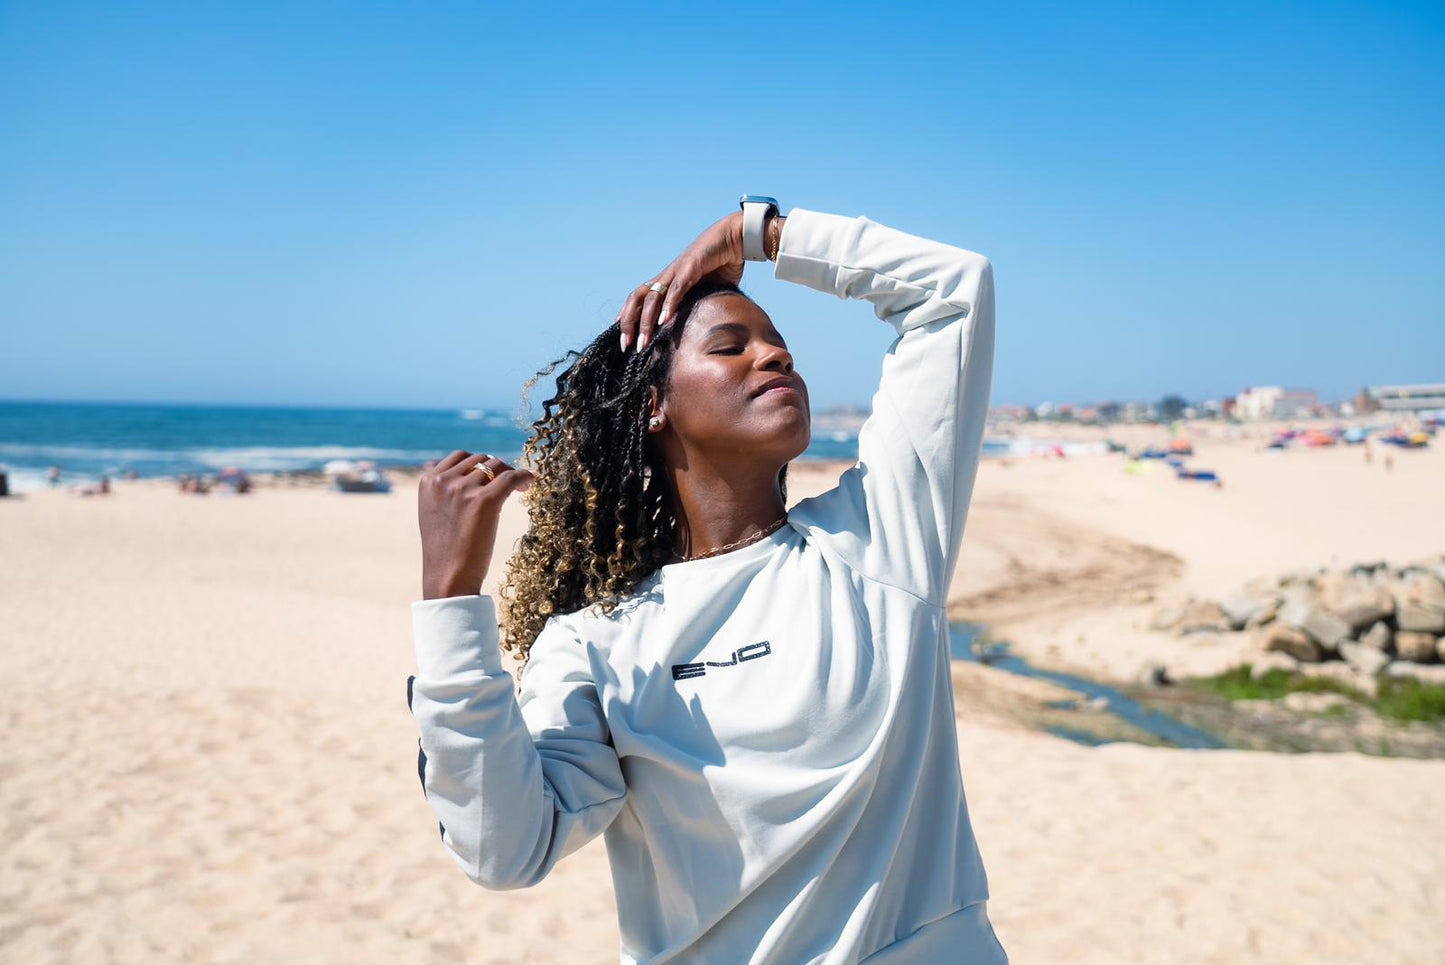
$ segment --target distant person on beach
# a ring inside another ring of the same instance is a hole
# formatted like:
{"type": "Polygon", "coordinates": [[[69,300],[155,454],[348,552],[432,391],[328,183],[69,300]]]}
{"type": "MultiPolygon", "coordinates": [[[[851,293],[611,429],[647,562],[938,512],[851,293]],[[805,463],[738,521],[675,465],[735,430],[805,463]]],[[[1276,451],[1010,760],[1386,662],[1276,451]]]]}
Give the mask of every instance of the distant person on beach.
{"type": "Polygon", "coordinates": [[[111,487],[110,480],[108,475],[102,474],[95,485],[81,486],[74,487],[73,492],[81,496],[86,496],[109,495],[111,492],[111,487]]]}
{"type": "Polygon", "coordinates": [[[52,464],[47,473],[47,480],[49,485],[53,487],[57,486],[61,483],[62,472],[61,467],[52,464]]]}
{"type": "Polygon", "coordinates": [[[447,851],[472,880],[493,890],[535,886],[566,856],[605,833],[615,889],[623,962],[761,962],[1006,963],[985,907],[990,893],[963,793],[951,676],[946,594],[956,565],[982,447],[994,356],[994,276],[985,256],[860,218],[796,209],[784,217],[771,199],[744,199],[743,209],[713,223],[667,267],[631,291],[613,325],[530,380],[568,362],[524,449],[522,469],[489,454],[455,450],[418,480],[422,597],[411,608],[418,670],[406,692],[420,731],[419,775],[447,851]],[[786,471],[812,438],[808,390],[772,317],[738,287],[747,261],[774,263],[773,277],[864,303],[895,332],[858,446],[858,461],[831,490],[787,508],[786,471]],[[514,491],[524,492],[530,528],[508,552],[506,579],[496,598],[484,593],[503,505],[514,491]],[[504,669],[502,649],[522,659],[519,683],[504,669]]]}

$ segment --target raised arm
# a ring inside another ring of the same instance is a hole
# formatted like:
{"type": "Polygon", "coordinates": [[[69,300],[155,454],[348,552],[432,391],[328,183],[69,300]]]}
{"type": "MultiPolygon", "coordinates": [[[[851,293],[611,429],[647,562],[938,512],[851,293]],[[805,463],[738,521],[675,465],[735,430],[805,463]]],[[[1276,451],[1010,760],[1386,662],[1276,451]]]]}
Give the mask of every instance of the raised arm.
{"type": "Polygon", "coordinates": [[[976,473],[990,394],[994,345],[994,296],[991,264],[982,254],[897,231],[860,216],[852,218],[794,208],[782,226],[774,275],[843,298],[869,301],[877,317],[891,324],[899,336],[888,349],[869,417],[860,430],[858,463],[842,475],[835,489],[798,503],[789,514],[795,523],[807,524],[816,538],[828,540],[863,573],[942,606],[955,568],[976,473]]]}
{"type": "MultiPolygon", "coordinates": [[[[864,575],[900,587],[942,607],[955,568],[977,469],[991,386],[994,343],[994,296],[991,264],[981,254],[886,227],[863,217],[846,217],[794,208],[786,218],[776,216],[765,228],[765,250],[777,252],[774,276],[844,298],[864,299],[899,335],[887,352],[870,416],[860,431],[858,464],[841,476],[836,489],[793,506],[789,517],[809,526],[815,539],[828,541],[864,575]]],[[[669,323],[686,290],[709,272],[736,282],[743,272],[742,216],[733,213],[712,224],[673,262],[630,294],[618,317],[625,349],[634,336],[642,349],[659,326],[669,323]]]]}
{"type": "Polygon", "coordinates": [[[552,619],[531,647],[518,695],[500,657],[494,599],[484,594],[418,601],[412,607],[418,674],[409,680],[408,700],[420,730],[420,774],[426,798],[440,822],[442,841],[472,881],[495,890],[529,887],[541,881],[559,861],[605,830],[625,803],[626,787],[599,701],[583,644],[552,619]]]}
{"type": "Polygon", "coordinates": [[[420,728],[419,770],[426,797],[440,821],[443,842],[467,874],[480,885],[499,890],[535,885],[561,859],[601,832],[623,807],[626,788],[596,691],[584,645],[552,618],[533,642],[518,693],[501,660],[495,600],[479,592],[494,548],[500,510],[510,493],[531,485],[532,472],[512,468],[497,457],[457,450],[422,476],[418,489],[423,598],[411,605],[418,673],[408,681],[408,703],[420,728]]]}

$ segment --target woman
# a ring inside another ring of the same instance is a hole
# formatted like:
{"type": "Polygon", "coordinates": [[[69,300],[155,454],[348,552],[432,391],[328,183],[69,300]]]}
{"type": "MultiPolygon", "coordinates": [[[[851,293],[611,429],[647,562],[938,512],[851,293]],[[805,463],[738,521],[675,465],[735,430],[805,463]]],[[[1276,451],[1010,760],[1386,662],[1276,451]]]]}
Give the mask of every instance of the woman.
{"type": "Polygon", "coordinates": [[[967,813],[959,768],[945,605],[976,473],[991,380],[995,313],[991,267],[986,257],[859,219],[796,209],[766,222],[763,249],[776,277],[870,304],[896,330],[853,466],[831,490],[785,510],[785,467],[810,441],[807,389],[769,315],[742,293],[743,217],[736,213],[713,224],[660,274],[630,294],[616,322],[565,370],[525,455],[543,451],[536,475],[482,454],[452,453],[421,480],[424,599],[412,605],[419,671],[408,693],[421,732],[422,782],[451,854],[475,882],[498,890],[535,885],[564,857],[604,831],[617,899],[623,962],[798,963],[1006,962],[986,913],[987,883],[967,813]],[[528,490],[531,527],[510,560],[507,644],[525,659],[518,695],[501,662],[496,602],[478,592],[492,553],[499,509],[512,490],[528,490]]]}

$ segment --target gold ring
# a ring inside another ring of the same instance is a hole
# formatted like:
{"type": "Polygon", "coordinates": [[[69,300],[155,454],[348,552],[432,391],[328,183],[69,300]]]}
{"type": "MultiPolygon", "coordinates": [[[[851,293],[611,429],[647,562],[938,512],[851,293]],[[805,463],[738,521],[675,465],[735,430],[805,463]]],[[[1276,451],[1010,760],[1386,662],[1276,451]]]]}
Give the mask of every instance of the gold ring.
{"type": "Polygon", "coordinates": [[[665,282],[658,281],[649,285],[649,291],[658,293],[659,294],[665,294],[668,287],[665,282]]]}
{"type": "Polygon", "coordinates": [[[473,467],[473,471],[479,471],[486,474],[489,481],[494,480],[495,478],[495,472],[489,467],[482,463],[479,463],[473,467]]]}

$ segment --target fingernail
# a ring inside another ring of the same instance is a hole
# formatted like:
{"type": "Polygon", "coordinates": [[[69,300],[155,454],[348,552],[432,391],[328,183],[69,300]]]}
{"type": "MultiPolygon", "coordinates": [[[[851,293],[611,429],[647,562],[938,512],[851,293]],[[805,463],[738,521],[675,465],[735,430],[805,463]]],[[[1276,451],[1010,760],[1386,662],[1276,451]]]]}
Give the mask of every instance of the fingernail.
{"type": "Polygon", "coordinates": [[[628,339],[627,334],[625,331],[620,334],[620,339],[621,351],[625,353],[628,349],[628,339]]]}
{"type": "Polygon", "coordinates": [[[645,333],[639,337],[638,347],[638,351],[641,352],[645,350],[650,342],[649,338],[645,333]]]}

